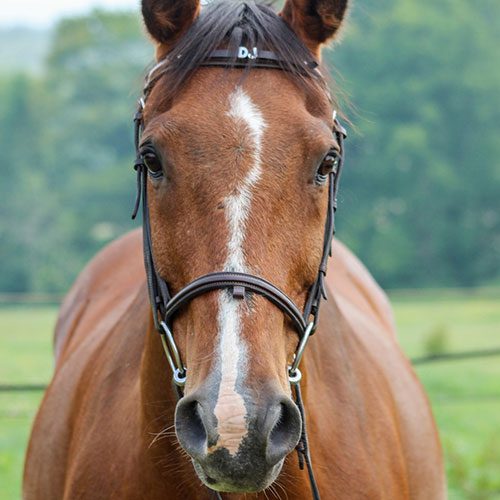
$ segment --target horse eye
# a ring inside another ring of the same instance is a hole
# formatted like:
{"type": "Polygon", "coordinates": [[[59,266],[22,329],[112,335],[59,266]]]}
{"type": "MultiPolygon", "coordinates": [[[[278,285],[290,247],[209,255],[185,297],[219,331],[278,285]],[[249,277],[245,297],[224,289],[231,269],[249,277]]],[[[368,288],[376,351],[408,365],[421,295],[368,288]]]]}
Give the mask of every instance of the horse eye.
{"type": "Polygon", "coordinates": [[[316,183],[320,185],[324,185],[328,180],[330,173],[336,175],[340,159],[338,150],[331,149],[328,153],[323,160],[318,169],[316,175],[316,183]]]}
{"type": "Polygon", "coordinates": [[[163,171],[162,164],[155,151],[150,147],[146,147],[141,153],[142,158],[146,167],[147,167],[149,173],[152,177],[157,178],[161,177],[163,175],[163,171]]]}

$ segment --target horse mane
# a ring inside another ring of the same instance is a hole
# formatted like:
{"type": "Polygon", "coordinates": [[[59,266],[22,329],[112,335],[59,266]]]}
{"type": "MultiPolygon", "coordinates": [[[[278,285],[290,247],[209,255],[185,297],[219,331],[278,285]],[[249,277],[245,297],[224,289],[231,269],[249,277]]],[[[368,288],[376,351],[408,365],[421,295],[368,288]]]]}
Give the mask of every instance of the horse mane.
{"type": "MultiPolygon", "coordinates": [[[[237,50],[241,46],[271,51],[278,57],[280,66],[286,76],[303,89],[316,95],[329,93],[328,84],[320,71],[311,69],[311,62],[315,62],[313,55],[283,19],[269,5],[258,3],[252,0],[241,1],[227,0],[215,0],[208,5],[204,6],[198,18],[174,46],[167,55],[168,64],[165,64],[159,76],[167,83],[162,90],[164,100],[171,101],[196,71],[211,55],[216,49],[227,48],[235,54],[233,63],[228,62],[227,66],[228,70],[237,64],[237,50]]],[[[252,70],[252,61],[248,62],[245,72],[252,70]]]]}

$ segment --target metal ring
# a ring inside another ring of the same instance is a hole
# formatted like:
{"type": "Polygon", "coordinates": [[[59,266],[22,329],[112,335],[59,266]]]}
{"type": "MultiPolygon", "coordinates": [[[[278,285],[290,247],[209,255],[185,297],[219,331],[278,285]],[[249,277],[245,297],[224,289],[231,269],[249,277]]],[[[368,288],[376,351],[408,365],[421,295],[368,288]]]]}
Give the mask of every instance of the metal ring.
{"type": "Polygon", "coordinates": [[[290,384],[296,385],[300,382],[302,378],[302,373],[297,367],[294,372],[293,370],[292,372],[292,367],[289,367],[288,373],[289,379],[290,384]]]}
{"type": "Polygon", "coordinates": [[[183,371],[176,369],[173,373],[173,380],[176,385],[180,387],[184,387],[185,384],[187,379],[187,373],[186,369],[183,369],[183,371]]]}
{"type": "Polygon", "coordinates": [[[180,354],[175,342],[172,334],[170,330],[164,321],[161,321],[160,324],[163,330],[165,335],[165,339],[168,343],[168,349],[173,359],[175,368],[176,368],[182,371],[184,369],[180,354]]]}
{"type": "Polygon", "coordinates": [[[173,380],[174,384],[180,387],[184,387],[187,377],[187,371],[184,366],[176,367],[170,351],[168,346],[167,341],[165,334],[160,335],[166,356],[168,362],[173,374],[173,380]]]}
{"type": "Polygon", "coordinates": [[[167,360],[172,371],[174,373],[177,369],[174,362],[172,358],[172,356],[169,350],[166,338],[164,333],[160,333],[160,336],[164,350],[167,360]]]}
{"type": "Polygon", "coordinates": [[[307,326],[304,334],[296,351],[294,360],[290,368],[289,373],[295,373],[298,371],[298,367],[300,363],[305,350],[306,345],[313,330],[314,326],[314,322],[310,322],[307,326]]]}
{"type": "Polygon", "coordinates": [[[185,385],[187,376],[187,371],[182,362],[181,356],[173,338],[173,336],[170,330],[164,321],[160,321],[160,325],[164,333],[160,332],[160,335],[166,356],[171,369],[173,373],[173,381],[177,386],[182,387],[185,385]]]}

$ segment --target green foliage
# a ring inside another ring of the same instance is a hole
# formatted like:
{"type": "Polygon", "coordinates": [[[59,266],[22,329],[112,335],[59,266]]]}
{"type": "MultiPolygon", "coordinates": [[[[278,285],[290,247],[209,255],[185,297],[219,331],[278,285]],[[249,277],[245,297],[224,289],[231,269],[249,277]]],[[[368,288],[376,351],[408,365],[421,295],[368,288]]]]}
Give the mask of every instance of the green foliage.
{"type": "Polygon", "coordinates": [[[348,167],[343,185],[339,234],[353,247],[379,280],[386,286],[420,286],[424,284],[471,285],[499,275],[500,229],[498,202],[500,195],[500,82],[499,50],[500,33],[494,20],[500,15],[500,4],[494,0],[479,2],[452,0],[415,2],[411,0],[364,0],[354,11],[344,44],[330,56],[345,76],[342,84],[351,94],[357,110],[352,117],[361,134],[350,143],[348,167]]]}
{"type": "MultiPolygon", "coordinates": [[[[57,311],[55,306],[23,307],[0,307],[0,384],[38,384],[46,382],[50,379],[53,367],[52,340],[57,311]]],[[[14,393],[6,392],[0,394],[0,500],[13,500],[21,498],[21,481],[26,444],[32,421],[43,394],[39,392],[27,393],[14,393]]]]}
{"type": "Polygon", "coordinates": [[[25,449],[32,421],[43,394],[38,393],[13,395],[9,394],[0,394],[0,485],[0,500],[17,500],[21,498],[21,481],[23,468],[25,449]]]}
{"type": "Polygon", "coordinates": [[[152,55],[151,50],[141,31],[137,16],[130,14],[112,14],[96,11],[90,16],[62,21],[55,31],[43,78],[36,78],[23,75],[7,78],[1,88],[0,135],[2,181],[1,192],[2,219],[0,223],[0,253],[4,268],[0,276],[0,289],[11,291],[64,291],[87,261],[108,241],[132,227],[129,219],[134,189],[134,180],[130,168],[133,152],[131,119],[145,68],[152,55]]]}
{"type": "Polygon", "coordinates": [[[46,199],[44,171],[41,161],[42,155],[40,136],[34,132],[40,128],[39,115],[37,109],[37,99],[40,89],[38,82],[34,81],[27,76],[20,74],[0,83],[1,94],[10,97],[1,99],[0,112],[1,130],[0,141],[2,181],[0,185],[1,214],[0,229],[0,258],[2,262],[2,271],[0,275],[0,288],[16,292],[29,290],[31,286],[29,273],[26,268],[26,263],[35,258],[37,237],[41,229],[39,223],[46,206],[44,203],[37,211],[33,205],[37,198],[46,199]]]}
{"type": "MultiPolygon", "coordinates": [[[[356,251],[384,286],[395,287],[434,285],[471,285],[500,279],[500,218],[497,207],[500,196],[500,68],[498,64],[500,33],[495,22],[500,16],[498,0],[466,1],[365,0],[356,2],[342,45],[327,54],[327,61],[341,69],[338,84],[350,93],[358,111],[348,113],[357,129],[349,135],[347,167],[340,197],[338,235],[356,251]]],[[[137,14],[94,12],[90,15],[62,21],[55,30],[41,74],[6,74],[0,77],[0,173],[0,256],[3,266],[0,276],[0,291],[64,291],[88,259],[107,241],[132,227],[128,218],[135,185],[130,166],[133,158],[131,118],[147,64],[151,62],[154,54],[140,27],[137,14]]],[[[3,71],[12,71],[9,63],[3,71]]]]}
{"type": "Polygon", "coordinates": [[[2,71],[17,72],[21,71],[33,73],[37,73],[42,70],[43,62],[45,56],[49,48],[50,38],[47,31],[21,27],[14,27],[0,30],[0,58],[2,71]]]}
{"type": "Polygon", "coordinates": [[[443,353],[447,351],[449,333],[444,325],[439,325],[432,330],[427,336],[424,343],[424,351],[426,355],[435,355],[443,353]]]}
{"type": "MultiPolygon", "coordinates": [[[[497,357],[463,361],[443,362],[419,366],[417,372],[430,398],[444,448],[450,500],[491,500],[499,498],[500,486],[500,452],[498,430],[498,416],[500,412],[500,363],[497,357]]],[[[431,291],[408,295],[395,292],[391,297],[394,307],[400,342],[409,357],[419,357],[426,353],[428,341],[427,331],[446,332],[446,351],[462,351],[499,347],[498,327],[500,323],[499,290],[487,289],[474,292],[447,293],[431,291]]]]}

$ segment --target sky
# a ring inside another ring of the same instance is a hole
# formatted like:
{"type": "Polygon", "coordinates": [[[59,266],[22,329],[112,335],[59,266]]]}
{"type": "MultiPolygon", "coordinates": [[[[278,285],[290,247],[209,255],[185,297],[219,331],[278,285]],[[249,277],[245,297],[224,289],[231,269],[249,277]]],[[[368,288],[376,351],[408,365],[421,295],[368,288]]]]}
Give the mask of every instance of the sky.
{"type": "Polygon", "coordinates": [[[110,9],[138,9],[139,0],[2,0],[0,10],[0,27],[23,26],[27,26],[39,28],[47,28],[54,24],[55,21],[64,16],[73,15],[87,12],[95,7],[100,7],[110,9]]]}

